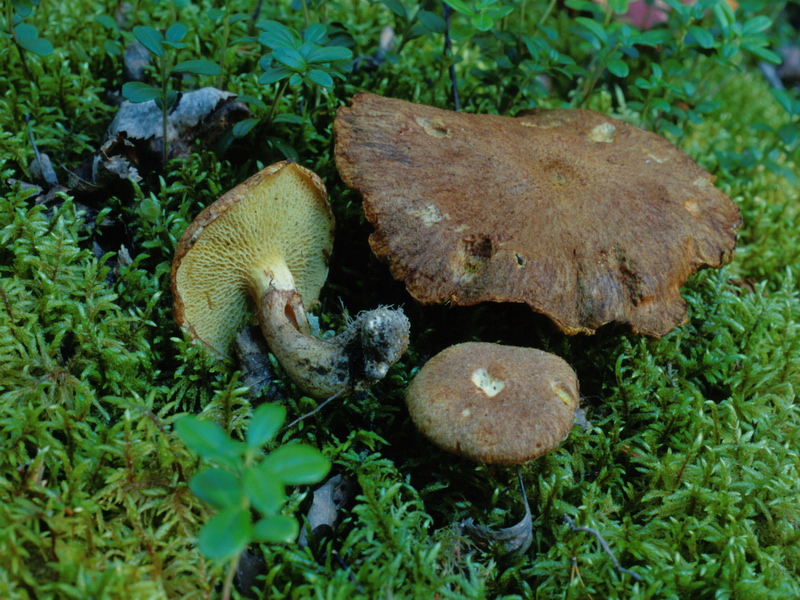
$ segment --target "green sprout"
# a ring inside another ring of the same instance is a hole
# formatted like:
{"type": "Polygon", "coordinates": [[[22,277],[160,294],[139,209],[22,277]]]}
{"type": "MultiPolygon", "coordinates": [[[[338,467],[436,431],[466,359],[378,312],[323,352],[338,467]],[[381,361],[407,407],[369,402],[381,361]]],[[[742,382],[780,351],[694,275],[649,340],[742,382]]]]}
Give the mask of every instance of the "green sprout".
{"type": "Polygon", "coordinates": [[[302,444],[293,444],[279,447],[266,456],[262,455],[261,448],[275,437],[285,420],[286,407],[273,404],[264,404],[255,410],[249,422],[244,442],[233,440],[217,425],[193,416],[185,416],[176,421],[175,429],[187,447],[206,459],[223,467],[203,470],[192,477],[189,484],[192,491],[218,513],[202,527],[198,536],[198,549],[211,560],[230,563],[222,596],[229,598],[233,577],[242,551],[252,542],[275,543],[291,543],[297,538],[299,527],[297,518],[279,513],[287,500],[285,486],[312,484],[322,480],[330,469],[330,462],[315,448],[302,444]],[[253,522],[250,508],[254,508],[262,517],[253,522]]]}
{"type": "Polygon", "coordinates": [[[133,33],[136,38],[157,60],[161,86],[157,87],[141,82],[126,82],[122,88],[122,95],[131,102],[138,103],[154,100],[163,113],[163,137],[162,160],[166,165],[168,152],[168,113],[177,99],[177,91],[169,89],[170,76],[174,73],[188,73],[200,75],[220,75],[223,71],[218,64],[206,59],[194,59],[173,64],[175,51],[183,48],[187,45],[181,41],[189,30],[182,23],[173,23],[163,36],[156,28],[145,26],[133,27],[133,33]]]}

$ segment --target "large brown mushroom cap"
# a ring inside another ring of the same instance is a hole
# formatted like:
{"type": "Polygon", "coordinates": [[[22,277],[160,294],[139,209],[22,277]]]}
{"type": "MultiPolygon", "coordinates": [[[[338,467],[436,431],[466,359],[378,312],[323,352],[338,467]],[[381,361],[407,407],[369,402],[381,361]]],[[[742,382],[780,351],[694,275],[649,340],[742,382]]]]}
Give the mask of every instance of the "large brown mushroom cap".
{"type": "Polygon", "coordinates": [[[577,377],[571,367],[559,357],[537,349],[469,342],[447,348],[429,360],[419,371],[407,390],[406,401],[413,421],[424,435],[443,449],[482,463],[513,465],[528,462],[556,447],[568,434],[572,428],[579,398],[577,377]]]}
{"type": "Polygon", "coordinates": [[[235,335],[250,318],[254,305],[269,288],[298,291],[305,308],[316,303],[328,271],[328,261],[332,248],[334,221],[324,185],[313,172],[293,162],[284,161],[264,169],[221,197],[202,211],[181,237],[172,266],[172,284],[177,322],[218,354],[227,355],[235,335]]]}
{"type": "Polygon", "coordinates": [[[686,306],[679,292],[689,275],[704,266],[720,267],[732,260],[740,218],[737,206],[713,185],[714,177],[697,165],[688,155],[657,135],[589,110],[550,110],[518,118],[457,113],[368,94],[360,94],[339,111],[335,124],[337,168],[346,184],[362,193],[366,217],[376,228],[369,241],[375,255],[389,263],[393,277],[404,281],[411,295],[420,302],[471,305],[485,301],[522,302],[547,315],[566,333],[591,332],[611,321],[631,324],[633,331],[659,337],[686,320],[686,306]]]}

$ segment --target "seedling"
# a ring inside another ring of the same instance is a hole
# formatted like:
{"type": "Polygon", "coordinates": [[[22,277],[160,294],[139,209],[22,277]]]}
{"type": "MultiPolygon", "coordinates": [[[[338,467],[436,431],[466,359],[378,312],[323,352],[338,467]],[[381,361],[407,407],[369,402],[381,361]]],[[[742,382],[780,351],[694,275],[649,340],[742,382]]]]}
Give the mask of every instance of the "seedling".
{"type": "Polygon", "coordinates": [[[182,441],[201,457],[220,466],[201,471],[192,477],[189,486],[195,494],[218,513],[202,527],[198,536],[198,549],[209,559],[229,563],[222,598],[229,599],[234,574],[242,551],[252,542],[273,543],[290,543],[296,540],[300,525],[295,517],[279,513],[287,501],[285,486],[311,484],[323,480],[330,468],[330,462],[315,448],[302,444],[293,444],[279,447],[264,457],[260,449],[273,439],[285,421],[286,410],[282,405],[264,404],[255,410],[249,422],[244,442],[233,440],[217,425],[194,416],[185,416],[176,421],[175,428],[182,441]],[[255,509],[261,516],[254,523],[251,508],[255,509]]]}
{"type": "Polygon", "coordinates": [[[131,102],[138,103],[154,100],[163,113],[163,137],[162,162],[166,165],[168,154],[168,112],[177,99],[177,91],[169,89],[170,76],[174,73],[188,73],[200,75],[220,75],[223,71],[218,64],[206,59],[198,59],[183,61],[173,65],[175,51],[183,48],[187,45],[181,41],[189,30],[182,23],[173,23],[163,36],[157,29],[147,26],[134,26],[133,33],[136,38],[157,60],[161,86],[157,87],[141,82],[126,82],[122,88],[122,95],[131,102]]]}
{"type": "MultiPolygon", "coordinates": [[[[352,50],[343,46],[334,45],[329,38],[326,26],[319,24],[310,25],[301,33],[274,20],[263,20],[256,25],[264,31],[258,37],[259,42],[270,50],[260,58],[259,64],[264,71],[257,80],[263,85],[270,85],[280,82],[278,90],[274,97],[266,121],[267,125],[273,121],[278,104],[289,86],[296,87],[303,85],[327,89],[333,86],[334,77],[345,81],[345,74],[351,70],[352,50]]],[[[258,123],[258,119],[247,119],[237,124],[233,132],[238,137],[243,137],[258,123]]]]}

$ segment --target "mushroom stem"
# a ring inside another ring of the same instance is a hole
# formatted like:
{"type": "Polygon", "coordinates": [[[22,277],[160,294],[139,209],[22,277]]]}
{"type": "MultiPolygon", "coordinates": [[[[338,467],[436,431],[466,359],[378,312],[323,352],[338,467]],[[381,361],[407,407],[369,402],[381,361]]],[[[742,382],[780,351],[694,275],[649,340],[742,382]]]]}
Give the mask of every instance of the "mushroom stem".
{"type": "Polygon", "coordinates": [[[296,291],[270,287],[258,303],[259,323],[270,349],[289,376],[304,393],[316,399],[325,399],[337,394],[365,390],[386,375],[390,366],[399,359],[408,345],[409,321],[400,309],[379,308],[359,314],[340,335],[328,340],[320,340],[302,332],[306,320],[302,299],[296,291]]]}

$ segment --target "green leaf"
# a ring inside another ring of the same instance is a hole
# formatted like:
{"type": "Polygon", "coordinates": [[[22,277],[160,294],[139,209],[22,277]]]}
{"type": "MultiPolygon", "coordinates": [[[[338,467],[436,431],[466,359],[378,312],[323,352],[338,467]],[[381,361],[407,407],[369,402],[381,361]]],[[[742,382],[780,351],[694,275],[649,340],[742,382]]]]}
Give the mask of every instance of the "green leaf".
{"type": "Polygon", "coordinates": [[[461,0],[445,0],[445,3],[451,7],[452,9],[461,14],[472,17],[477,13],[465,3],[461,0]]]}
{"type": "Polygon", "coordinates": [[[508,15],[514,11],[514,6],[498,6],[500,7],[495,7],[484,9],[485,14],[495,21],[503,18],[508,15]]]}
{"type": "Polygon", "coordinates": [[[162,44],[163,38],[160,32],[153,28],[148,26],[137,26],[133,28],[133,33],[137,40],[149,51],[159,57],[163,57],[165,54],[165,50],[162,44]]]}
{"type": "Polygon", "coordinates": [[[179,418],[175,423],[175,430],[186,446],[204,458],[235,467],[246,448],[244,444],[231,439],[215,424],[190,415],[179,418]]]}
{"type": "Polygon", "coordinates": [[[245,119],[236,123],[232,130],[234,137],[239,138],[245,137],[258,123],[260,119],[254,118],[248,118],[250,119],[245,119]]]}
{"type": "Polygon", "coordinates": [[[794,170],[789,168],[784,165],[780,164],[769,158],[766,158],[763,162],[764,167],[771,172],[784,177],[791,185],[796,185],[798,181],[797,175],[795,174],[794,170]]]}
{"type": "Polygon", "coordinates": [[[286,78],[294,72],[285,67],[276,67],[272,68],[266,69],[264,73],[259,76],[258,82],[263,85],[271,84],[286,78]]]}
{"type": "Polygon", "coordinates": [[[756,45],[745,42],[742,47],[758,57],[772,64],[780,64],[782,60],[781,56],[770,50],[759,45],[756,45]]]}
{"type": "Polygon", "coordinates": [[[123,97],[131,102],[136,103],[144,102],[158,98],[161,96],[161,90],[143,82],[128,82],[122,85],[122,93],[123,97]]]}
{"type": "Polygon", "coordinates": [[[772,22],[770,18],[764,15],[761,15],[754,17],[743,24],[742,29],[742,36],[750,36],[764,31],[768,29],[772,26],[772,22]]]}
{"type": "Polygon", "coordinates": [[[472,16],[470,19],[470,22],[477,30],[482,31],[488,31],[493,27],[494,23],[493,19],[487,14],[483,13],[472,16]]]}
{"type": "Polygon", "coordinates": [[[284,484],[274,473],[263,467],[263,463],[246,468],[242,476],[244,490],[253,506],[263,515],[271,515],[277,513],[286,501],[286,495],[284,484]]]}
{"type": "Polygon", "coordinates": [[[793,116],[797,113],[798,106],[791,93],[781,89],[771,88],[770,92],[773,96],[780,104],[789,115],[793,116]]]}
{"type": "Polygon", "coordinates": [[[267,456],[262,463],[264,468],[274,473],[284,483],[290,485],[297,485],[315,483],[323,479],[330,470],[330,463],[318,449],[302,444],[294,444],[286,446],[281,446],[267,456]]]}
{"type": "Polygon", "coordinates": [[[316,63],[331,62],[339,60],[346,60],[351,59],[353,55],[351,50],[347,48],[338,46],[332,46],[330,47],[321,47],[310,52],[306,57],[306,61],[309,63],[316,63]]]}
{"type": "Polygon", "coordinates": [[[225,9],[216,8],[212,8],[208,10],[207,15],[209,19],[214,21],[218,20],[222,18],[227,14],[225,9]]]}
{"type": "Polygon", "coordinates": [[[283,515],[274,515],[276,516],[265,517],[256,523],[253,530],[253,536],[255,540],[266,543],[290,543],[296,540],[299,533],[299,525],[296,519],[292,517],[283,515]]]}
{"type": "Polygon", "coordinates": [[[242,505],[244,491],[240,482],[231,472],[220,469],[209,469],[198,473],[191,478],[189,486],[196,496],[216,510],[242,505]]]}
{"type": "Polygon", "coordinates": [[[406,7],[398,0],[381,0],[381,3],[391,10],[391,11],[402,19],[407,22],[410,20],[410,15],[406,7]]]}
{"type": "Polygon", "coordinates": [[[325,37],[327,30],[325,26],[317,23],[311,25],[304,30],[303,35],[303,41],[306,43],[318,43],[325,37]]]}
{"type": "Polygon", "coordinates": [[[306,75],[307,79],[311,82],[325,88],[330,88],[333,84],[333,80],[331,76],[326,72],[318,69],[311,69],[306,75]]]}
{"type": "Polygon", "coordinates": [[[117,32],[118,28],[116,21],[108,15],[102,14],[94,16],[94,20],[98,23],[111,30],[117,32]]]}
{"type": "Polygon", "coordinates": [[[50,41],[40,37],[36,37],[34,38],[23,38],[17,40],[20,46],[26,50],[40,56],[47,56],[53,53],[53,47],[50,41]]]}
{"type": "MultiPolygon", "coordinates": [[[[172,109],[176,102],[179,96],[179,92],[175,90],[169,89],[166,94],[166,110],[168,111],[172,109]]],[[[156,104],[159,109],[164,110],[164,100],[160,96],[154,99],[156,104]]]]}
{"type": "Polygon", "coordinates": [[[264,45],[272,49],[282,47],[293,48],[297,42],[299,36],[292,30],[277,21],[269,20],[263,20],[256,25],[265,32],[259,36],[259,41],[264,45]]]}
{"type": "Polygon", "coordinates": [[[156,198],[152,197],[143,199],[139,205],[139,210],[143,218],[150,223],[156,223],[162,214],[162,210],[160,204],[156,198]]]}
{"type": "Polygon", "coordinates": [[[122,47],[118,42],[110,40],[105,40],[103,44],[105,50],[109,56],[118,56],[122,54],[122,47]]]}
{"type": "Polygon", "coordinates": [[[246,443],[252,449],[256,450],[260,448],[274,437],[280,429],[286,417],[286,407],[275,404],[265,403],[258,407],[254,412],[248,424],[246,435],[246,443]]]}
{"type": "Polygon", "coordinates": [[[253,528],[250,518],[249,511],[241,507],[231,507],[220,512],[211,519],[200,531],[198,537],[198,549],[210,560],[224,561],[238,555],[250,542],[253,538],[253,528]]]}
{"type": "Polygon", "coordinates": [[[702,48],[708,49],[714,47],[714,38],[711,32],[701,27],[695,26],[689,26],[688,32],[702,48]]]}
{"type": "Polygon", "coordinates": [[[284,113],[278,115],[273,118],[273,123],[287,123],[299,125],[304,124],[307,120],[302,116],[289,113],[284,113]]]}
{"type": "Polygon", "coordinates": [[[207,59],[194,59],[192,60],[182,61],[174,66],[172,70],[173,72],[182,73],[190,73],[204,75],[218,75],[222,73],[222,70],[219,64],[207,59]]]}
{"type": "Polygon", "coordinates": [[[38,30],[35,26],[25,23],[20,23],[14,27],[14,33],[17,40],[19,42],[25,39],[34,39],[38,37],[38,30]]]}
{"type": "Polygon", "coordinates": [[[584,17],[577,17],[575,21],[590,31],[598,40],[604,44],[608,43],[607,33],[601,24],[592,19],[584,17]]]}
{"type": "Polygon", "coordinates": [[[260,98],[254,96],[246,95],[241,95],[237,97],[238,101],[255,106],[263,110],[267,109],[266,103],[260,98]]]}
{"type": "Polygon", "coordinates": [[[175,23],[166,30],[165,36],[165,40],[172,43],[179,43],[184,37],[188,31],[188,27],[181,23],[175,23]]]}
{"type": "Polygon", "coordinates": [[[299,156],[296,150],[289,144],[283,140],[279,138],[273,137],[268,137],[267,141],[271,146],[275,148],[283,154],[285,158],[289,159],[298,160],[299,156]]]}
{"type": "Polygon", "coordinates": [[[419,10],[417,13],[417,20],[423,25],[427,31],[435,33],[443,33],[445,30],[445,22],[443,18],[437,14],[426,10],[419,10]]]}
{"type": "Polygon", "coordinates": [[[274,49],[272,54],[274,59],[295,71],[304,71],[307,66],[306,62],[300,53],[296,50],[292,48],[284,48],[280,47],[274,49]]]}
{"type": "Polygon", "coordinates": [[[712,10],[720,26],[725,29],[731,27],[736,21],[735,12],[728,2],[717,2],[712,10]]]}
{"type": "Polygon", "coordinates": [[[614,13],[621,15],[627,13],[630,0],[609,0],[608,4],[614,13]]]}
{"type": "Polygon", "coordinates": [[[163,46],[175,49],[181,49],[187,46],[186,45],[186,44],[182,42],[176,42],[166,41],[166,40],[162,42],[163,46]]]}
{"type": "Polygon", "coordinates": [[[622,59],[616,58],[612,58],[608,60],[607,65],[608,70],[614,75],[618,77],[623,78],[627,76],[629,72],[628,66],[622,59]]]}

